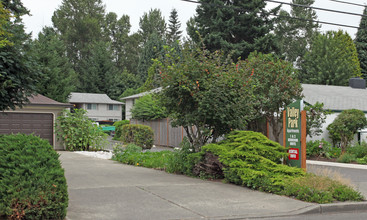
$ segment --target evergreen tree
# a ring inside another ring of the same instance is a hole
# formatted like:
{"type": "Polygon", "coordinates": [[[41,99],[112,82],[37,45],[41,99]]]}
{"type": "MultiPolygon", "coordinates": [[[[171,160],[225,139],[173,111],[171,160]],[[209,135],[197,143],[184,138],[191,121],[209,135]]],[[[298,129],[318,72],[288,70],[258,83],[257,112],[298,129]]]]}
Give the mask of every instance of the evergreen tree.
{"type": "Polygon", "coordinates": [[[356,48],[351,38],[347,33],[340,30],[339,32],[329,31],[325,34],[318,34],[313,41],[310,50],[306,53],[302,67],[300,77],[301,82],[304,83],[328,85],[337,85],[344,86],[348,85],[348,82],[351,77],[361,76],[361,71],[356,48]]]}
{"type": "Polygon", "coordinates": [[[81,71],[79,76],[80,86],[78,91],[82,92],[95,93],[103,93],[109,95],[109,91],[111,91],[111,87],[115,86],[115,82],[113,80],[118,72],[112,60],[112,53],[109,49],[109,42],[98,42],[88,48],[91,53],[88,57],[84,58],[81,62],[81,71]]]}
{"type": "Polygon", "coordinates": [[[172,9],[169,20],[167,37],[166,37],[168,45],[169,44],[171,44],[176,41],[180,40],[182,32],[180,29],[181,25],[180,21],[178,19],[177,9],[172,9]]]}
{"type": "MultiPolygon", "coordinates": [[[[311,8],[291,6],[291,10],[289,14],[287,11],[281,10],[279,15],[279,21],[276,26],[275,30],[276,40],[278,50],[278,54],[283,57],[288,61],[294,63],[299,68],[305,53],[309,47],[312,41],[312,39],[318,32],[319,24],[317,23],[306,20],[317,20],[317,16],[315,11],[311,8]]],[[[292,4],[296,4],[300,5],[311,6],[314,4],[315,0],[292,0],[292,4]]]]}
{"type": "Polygon", "coordinates": [[[32,52],[34,56],[36,61],[40,65],[39,69],[42,76],[37,86],[37,92],[55,100],[61,102],[66,102],[69,94],[75,90],[77,84],[76,81],[76,75],[65,52],[66,52],[65,46],[55,31],[50,27],[45,27],[39,35],[37,39],[32,43],[32,52]]]}
{"type": "Polygon", "coordinates": [[[156,59],[162,57],[164,53],[163,45],[165,44],[164,42],[157,33],[152,33],[154,34],[151,34],[146,44],[145,44],[140,56],[138,68],[138,75],[140,79],[143,84],[145,82],[148,76],[148,71],[151,66],[153,63],[152,59],[156,59]]]}
{"type": "Polygon", "coordinates": [[[111,98],[116,100],[121,97],[122,99],[121,94],[130,89],[135,91],[130,95],[132,95],[140,92],[136,90],[142,85],[140,84],[142,84],[140,80],[137,75],[130,73],[125,69],[122,73],[116,74],[113,79],[113,84],[109,88],[108,93],[111,98]]]}
{"type": "Polygon", "coordinates": [[[364,15],[361,19],[359,27],[356,35],[355,42],[357,50],[361,68],[362,72],[362,75],[364,79],[367,79],[367,16],[367,7],[365,7],[363,14],[364,15]]]}
{"type": "Polygon", "coordinates": [[[12,18],[5,21],[3,27],[4,33],[8,34],[7,39],[9,42],[2,45],[0,53],[0,112],[9,108],[13,109],[17,106],[21,106],[28,102],[28,97],[35,92],[36,88],[35,86],[39,78],[39,75],[32,57],[29,53],[29,49],[30,35],[25,33],[22,20],[22,16],[30,14],[29,12],[23,5],[21,1],[17,0],[10,0],[6,1],[2,1],[2,7],[12,18]]]}
{"type": "MultiPolygon", "coordinates": [[[[273,27],[274,19],[270,19],[270,15],[275,13],[279,10],[280,6],[269,11],[265,10],[266,2],[262,0],[251,1],[245,0],[232,1],[212,0],[199,0],[200,3],[196,10],[197,14],[195,17],[196,26],[198,31],[202,37],[205,45],[210,51],[222,50],[227,54],[231,54],[235,61],[239,56],[242,59],[246,59],[249,54],[256,50],[260,52],[268,52],[274,49],[273,35],[269,34],[273,27]]],[[[192,39],[196,39],[196,36],[190,35],[192,39]]]]}

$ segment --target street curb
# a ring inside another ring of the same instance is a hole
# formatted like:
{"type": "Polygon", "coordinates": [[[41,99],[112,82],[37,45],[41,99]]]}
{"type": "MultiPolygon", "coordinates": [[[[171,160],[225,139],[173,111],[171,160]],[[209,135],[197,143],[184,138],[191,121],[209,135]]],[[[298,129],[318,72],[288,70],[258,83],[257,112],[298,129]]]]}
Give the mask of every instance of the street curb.
{"type": "Polygon", "coordinates": [[[312,160],[308,160],[306,161],[307,165],[327,166],[336,167],[346,168],[361,169],[367,169],[367,165],[359,164],[354,164],[342,163],[332,162],[318,161],[312,160]]]}
{"type": "Polygon", "coordinates": [[[324,204],[316,205],[311,207],[307,207],[299,211],[301,212],[295,215],[314,214],[334,213],[337,212],[350,212],[363,211],[367,211],[367,202],[347,202],[343,203],[329,204],[324,204]]]}

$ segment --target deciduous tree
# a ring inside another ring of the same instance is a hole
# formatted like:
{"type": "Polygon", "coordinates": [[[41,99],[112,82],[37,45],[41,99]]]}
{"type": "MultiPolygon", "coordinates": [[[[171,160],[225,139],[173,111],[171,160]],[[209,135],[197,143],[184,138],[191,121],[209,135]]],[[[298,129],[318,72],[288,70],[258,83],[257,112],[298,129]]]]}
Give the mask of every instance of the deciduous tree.
{"type": "MultiPolygon", "coordinates": [[[[275,36],[278,51],[277,53],[288,61],[295,64],[299,68],[305,54],[311,43],[313,38],[318,32],[319,26],[317,22],[313,22],[309,20],[317,20],[317,16],[315,10],[311,8],[307,7],[301,7],[293,5],[291,7],[290,13],[282,9],[279,14],[278,21],[275,28],[275,36]]],[[[314,4],[315,0],[292,0],[292,4],[311,6],[314,4]]]]}
{"type": "Polygon", "coordinates": [[[357,53],[355,45],[348,33],[341,31],[329,31],[324,34],[318,34],[313,41],[310,50],[306,53],[300,74],[300,79],[302,83],[347,86],[350,78],[358,76],[361,76],[361,71],[357,53]]]}
{"type": "Polygon", "coordinates": [[[150,35],[154,33],[158,35],[159,38],[163,39],[165,35],[166,31],[166,24],[165,20],[162,15],[160,10],[158,9],[151,9],[148,13],[144,13],[140,20],[139,24],[140,28],[138,32],[141,36],[141,40],[143,44],[144,45],[148,40],[150,36],[150,35]]]}
{"type": "Polygon", "coordinates": [[[286,106],[295,100],[301,98],[302,87],[298,79],[297,73],[292,64],[279,58],[272,54],[264,54],[255,52],[250,55],[246,61],[247,68],[252,70],[253,77],[251,85],[253,87],[253,91],[255,98],[252,103],[253,107],[255,110],[255,118],[265,118],[273,128],[273,134],[277,142],[279,142],[279,136],[282,129],[282,112],[286,106]]]}
{"type": "Polygon", "coordinates": [[[251,113],[251,104],[252,96],[250,83],[251,77],[251,70],[247,69],[243,61],[235,63],[223,56],[220,52],[210,53],[206,50],[185,48],[182,52],[181,57],[171,50],[167,51],[166,59],[161,62],[157,59],[155,61],[159,66],[163,90],[160,96],[163,105],[167,110],[167,112],[173,120],[173,126],[183,126],[185,130],[189,140],[197,152],[207,141],[216,142],[218,137],[234,129],[243,128],[251,113]]]}
{"type": "Polygon", "coordinates": [[[345,152],[347,147],[353,139],[358,130],[361,129],[365,128],[367,125],[367,120],[363,111],[355,109],[351,109],[349,110],[345,110],[341,112],[333,122],[327,128],[327,129],[332,135],[340,137],[340,141],[342,152],[345,152]]]}

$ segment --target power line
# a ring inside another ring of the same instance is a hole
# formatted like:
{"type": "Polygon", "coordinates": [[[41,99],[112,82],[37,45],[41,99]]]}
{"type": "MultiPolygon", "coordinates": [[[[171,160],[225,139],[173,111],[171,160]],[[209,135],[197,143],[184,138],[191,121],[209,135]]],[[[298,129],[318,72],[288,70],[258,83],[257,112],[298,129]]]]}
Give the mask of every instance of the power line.
{"type": "MultiPolygon", "coordinates": [[[[275,14],[270,14],[273,16],[285,18],[289,18],[289,19],[305,21],[316,23],[331,25],[335,26],[351,28],[355,28],[357,29],[360,27],[356,26],[348,25],[335,23],[331,22],[318,21],[314,20],[298,18],[294,17],[287,16],[283,16],[275,14]]],[[[211,5],[213,4],[207,3],[203,3],[191,0],[180,0],[182,1],[191,3],[202,4],[206,4],[211,5]]],[[[219,6],[220,7],[230,7],[228,6],[219,6]]],[[[218,6],[217,4],[216,7],[218,7],[218,6]]],[[[310,6],[305,6],[308,7],[310,6]]]]}
{"type": "Polygon", "coordinates": [[[264,1],[276,3],[284,4],[292,6],[307,8],[308,8],[316,10],[320,10],[329,12],[345,14],[357,16],[363,16],[367,17],[367,15],[359,14],[357,13],[347,12],[336,10],[323,8],[315,7],[304,5],[289,3],[283,2],[272,0],[264,0],[264,1]]]}
{"type": "Polygon", "coordinates": [[[355,3],[342,1],[336,0],[328,0],[330,1],[346,4],[353,5],[357,6],[366,7],[367,5],[364,5],[355,3]]]}
{"type": "Polygon", "coordinates": [[[285,16],[273,14],[270,15],[283,18],[289,18],[289,19],[305,21],[316,23],[331,25],[336,26],[351,28],[355,28],[357,29],[360,27],[356,26],[340,24],[329,22],[319,21],[307,19],[304,19],[295,17],[285,16]]]}

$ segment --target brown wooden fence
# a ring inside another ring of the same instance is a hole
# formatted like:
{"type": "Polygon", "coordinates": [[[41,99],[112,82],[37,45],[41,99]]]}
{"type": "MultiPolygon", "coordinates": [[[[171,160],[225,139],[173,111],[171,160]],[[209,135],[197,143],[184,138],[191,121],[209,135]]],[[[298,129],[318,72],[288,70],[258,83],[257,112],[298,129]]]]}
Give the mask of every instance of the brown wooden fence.
{"type": "MultiPolygon", "coordinates": [[[[154,145],[159,146],[179,147],[179,145],[182,141],[185,136],[186,136],[186,132],[182,126],[178,127],[172,127],[171,124],[170,119],[166,118],[167,119],[159,119],[150,121],[146,121],[134,119],[130,119],[130,123],[133,124],[141,124],[149,126],[153,129],[154,133],[154,145]]],[[[266,134],[265,135],[271,140],[275,140],[275,138],[272,133],[272,127],[267,124],[265,127],[265,129],[267,128],[266,134]]],[[[283,136],[282,131],[279,137],[279,142],[282,146],[283,142],[283,136]]]]}
{"type": "Polygon", "coordinates": [[[149,126],[153,129],[154,133],[154,145],[161,146],[179,147],[179,145],[182,141],[184,139],[182,138],[186,136],[186,133],[183,127],[172,127],[170,121],[171,120],[167,118],[165,119],[160,119],[149,121],[138,120],[134,119],[130,119],[130,123],[133,124],[141,124],[149,126]]]}

